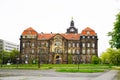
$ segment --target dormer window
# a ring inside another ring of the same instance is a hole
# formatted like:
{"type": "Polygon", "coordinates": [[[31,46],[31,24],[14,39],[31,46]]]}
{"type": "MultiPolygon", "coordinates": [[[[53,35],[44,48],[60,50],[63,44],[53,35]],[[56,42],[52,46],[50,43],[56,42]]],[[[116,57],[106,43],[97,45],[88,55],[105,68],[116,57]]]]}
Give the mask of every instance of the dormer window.
{"type": "Polygon", "coordinates": [[[87,31],[88,36],[90,33],[90,31],[87,31]]]}

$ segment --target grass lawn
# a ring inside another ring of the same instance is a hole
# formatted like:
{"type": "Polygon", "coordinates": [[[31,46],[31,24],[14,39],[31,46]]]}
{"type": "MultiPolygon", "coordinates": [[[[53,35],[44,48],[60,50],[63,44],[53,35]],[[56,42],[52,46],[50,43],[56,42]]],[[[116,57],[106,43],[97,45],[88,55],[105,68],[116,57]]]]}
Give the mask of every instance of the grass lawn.
{"type": "Polygon", "coordinates": [[[78,68],[78,64],[44,64],[40,65],[40,68],[38,68],[38,64],[20,64],[19,63],[18,68],[16,64],[11,64],[13,65],[2,65],[2,67],[0,67],[0,69],[25,69],[40,70],[45,70],[52,69],[58,72],[82,72],[87,73],[100,72],[104,72],[104,71],[112,69],[112,66],[108,65],[104,65],[100,64],[97,65],[93,64],[80,64],[79,67],[79,71],[78,68]]]}

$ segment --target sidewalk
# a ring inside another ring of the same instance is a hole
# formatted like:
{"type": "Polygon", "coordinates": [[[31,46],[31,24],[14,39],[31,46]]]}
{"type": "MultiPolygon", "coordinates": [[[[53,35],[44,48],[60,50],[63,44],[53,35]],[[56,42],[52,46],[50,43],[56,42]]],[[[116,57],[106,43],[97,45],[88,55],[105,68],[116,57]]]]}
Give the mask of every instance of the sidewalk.
{"type": "Polygon", "coordinates": [[[118,72],[118,70],[110,70],[109,72],[102,74],[102,75],[95,78],[93,79],[96,80],[114,80],[115,77],[118,72]]]}

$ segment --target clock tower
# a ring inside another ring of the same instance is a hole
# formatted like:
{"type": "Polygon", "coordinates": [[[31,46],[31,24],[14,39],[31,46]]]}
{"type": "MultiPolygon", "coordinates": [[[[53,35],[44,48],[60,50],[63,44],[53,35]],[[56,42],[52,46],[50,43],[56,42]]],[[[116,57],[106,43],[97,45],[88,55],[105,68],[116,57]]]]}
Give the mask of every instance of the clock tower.
{"type": "Polygon", "coordinates": [[[78,33],[78,29],[76,27],[75,29],[73,18],[72,19],[70,23],[70,27],[68,28],[66,33],[78,33]]]}

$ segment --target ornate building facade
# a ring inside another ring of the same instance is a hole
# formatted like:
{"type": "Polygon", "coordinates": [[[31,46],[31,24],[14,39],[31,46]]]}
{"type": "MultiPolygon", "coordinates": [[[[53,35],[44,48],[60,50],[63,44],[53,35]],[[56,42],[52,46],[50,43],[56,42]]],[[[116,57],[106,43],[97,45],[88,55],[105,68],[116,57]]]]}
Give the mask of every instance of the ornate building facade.
{"type": "Polygon", "coordinates": [[[32,27],[25,29],[21,35],[20,40],[20,59],[22,63],[30,63],[32,61],[37,60],[41,62],[41,63],[50,64],[75,64],[79,62],[82,63],[91,63],[92,56],[94,55],[98,56],[98,40],[97,33],[92,29],[88,27],[87,27],[79,33],[78,34],[78,30],[74,25],[74,21],[72,20],[71,19],[70,26],[66,31],[66,33],[39,33],[35,31],[32,27]]]}

